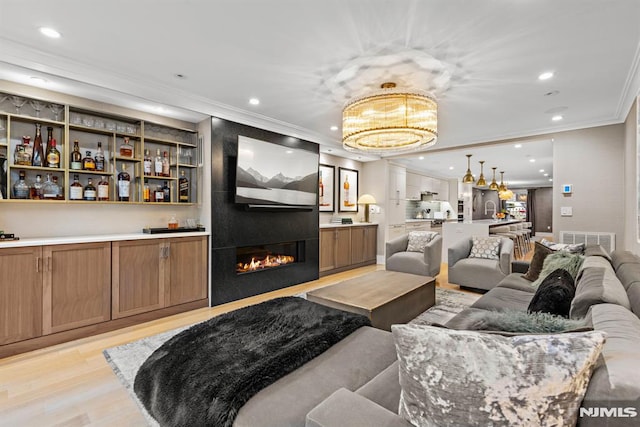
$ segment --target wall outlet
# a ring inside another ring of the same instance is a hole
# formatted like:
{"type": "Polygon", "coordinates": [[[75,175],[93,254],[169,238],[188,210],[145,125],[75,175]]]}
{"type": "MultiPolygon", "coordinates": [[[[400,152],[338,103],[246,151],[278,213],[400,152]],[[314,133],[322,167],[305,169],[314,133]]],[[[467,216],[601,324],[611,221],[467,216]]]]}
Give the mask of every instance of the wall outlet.
{"type": "Polygon", "coordinates": [[[561,216],[572,216],[572,207],[562,207],[561,206],[560,211],[561,216]]]}

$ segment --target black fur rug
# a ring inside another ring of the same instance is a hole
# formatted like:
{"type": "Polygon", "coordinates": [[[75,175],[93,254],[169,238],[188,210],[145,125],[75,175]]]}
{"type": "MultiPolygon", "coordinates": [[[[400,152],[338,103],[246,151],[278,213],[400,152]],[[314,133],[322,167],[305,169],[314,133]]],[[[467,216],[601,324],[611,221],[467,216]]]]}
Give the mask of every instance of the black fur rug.
{"type": "Polygon", "coordinates": [[[221,315],[187,329],[170,339],[155,351],[143,364],[135,377],[134,391],[151,415],[163,426],[232,426],[238,411],[254,394],[317,356],[362,326],[371,324],[366,317],[330,308],[294,296],[276,299],[221,315]]]}

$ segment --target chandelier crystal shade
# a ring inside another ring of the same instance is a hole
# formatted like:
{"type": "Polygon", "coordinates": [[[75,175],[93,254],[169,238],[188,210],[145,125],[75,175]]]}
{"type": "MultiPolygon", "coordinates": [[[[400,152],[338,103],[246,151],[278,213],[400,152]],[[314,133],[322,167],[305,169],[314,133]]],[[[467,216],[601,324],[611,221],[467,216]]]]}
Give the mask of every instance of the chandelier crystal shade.
{"type": "Polygon", "coordinates": [[[366,97],[353,100],[343,109],[343,145],[346,150],[353,151],[363,151],[375,154],[384,154],[390,152],[404,152],[413,151],[435,145],[437,138],[437,104],[435,100],[427,95],[417,92],[400,91],[395,89],[395,83],[384,83],[380,92],[366,97]]]}

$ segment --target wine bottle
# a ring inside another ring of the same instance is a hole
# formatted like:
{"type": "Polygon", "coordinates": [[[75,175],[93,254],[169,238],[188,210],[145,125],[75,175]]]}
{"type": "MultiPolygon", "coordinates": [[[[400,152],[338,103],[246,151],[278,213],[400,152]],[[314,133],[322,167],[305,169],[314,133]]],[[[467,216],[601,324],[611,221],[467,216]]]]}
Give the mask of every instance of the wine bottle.
{"type": "Polygon", "coordinates": [[[69,199],[72,200],[82,200],[83,198],[83,188],[79,181],[79,176],[78,174],[74,174],[74,180],[69,189],[69,199]]]}
{"type": "Polygon", "coordinates": [[[108,201],[109,199],[109,182],[104,175],[103,177],[102,175],[101,179],[98,184],[98,200],[101,201],[108,201]]]}
{"type": "Polygon", "coordinates": [[[89,201],[95,201],[97,198],[97,193],[96,189],[93,185],[92,180],[92,178],[88,178],[88,182],[84,189],[83,195],[83,199],[89,201]]]}
{"type": "Polygon", "coordinates": [[[79,148],[79,144],[78,140],[74,140],[74,147],[72,153],[71,151],[71,155],[70,168],[73,170],[81,170],[82,168],[82,158],[81,153],[79,148]]]}
{"type": "Polygon", "coordinates": [[[126,170],[127,166],[124,162],[122,165],[122,171],[118,175],[118,201],[122,201],[127,202],[130,200],[130,180],[131,178],[128,172],[126,170]]]}
{"type": "Polygon", "coordinates": [[[179,195],[179,203],[189,203],[189,181],[185,174],[185,170],[180,170],[180,177],[178,181],[179,195]]]}
{"type": "Polygon", "coordinates": [[[97,148],[95,158],[95,170],[98,171],[104,171],[105,169],[105,158],[104,151],[102,147],[102,142],[98,141],[97,144],[97,148]]]}
{"type": "MultiPolygon", "coordinates": [[[[41,127],[40,123],[36,123],[36,133],[34,141],[33,153],[31,165],[33,166],[42,167],[44,162],[44,153],[42,141],[41,131],[41,127]]],[[[48,126],[48,139],[52,139],[52,128],[48,126]]]]}

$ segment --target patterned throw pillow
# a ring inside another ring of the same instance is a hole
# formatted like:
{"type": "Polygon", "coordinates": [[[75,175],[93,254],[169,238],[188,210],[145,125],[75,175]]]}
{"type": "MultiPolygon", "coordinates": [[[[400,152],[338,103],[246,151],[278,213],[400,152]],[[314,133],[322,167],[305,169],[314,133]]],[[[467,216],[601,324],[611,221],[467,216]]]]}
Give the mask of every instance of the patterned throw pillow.
{"type": "Polygon", "coordinates": [[[603,346],[606,334],[598,331],[545,335],[523,335],[511,337],[468,331],[459,331],[429,326],[393,325],[392,330],[399,361],[401,394],[398,414],[415,426],[531,426],[535,425],[556,426],[575,426],[580,405],[587,388],[592,372],[603,346]]]}
{"type": "Polygon", "coordinates": [[[427,245],[437,234],[436,232],[418,231],[411,231],[408,236],[408,240],[407,251],[412,252],[424,252],[424,250],[427,245]]]}
{"type": "Polygon", "coordinates": [[[492,259],[499,260],[499,253],[501,238],[497,237],[472,237],[472,246],[469,258],[477,258],[492,259]]]}

